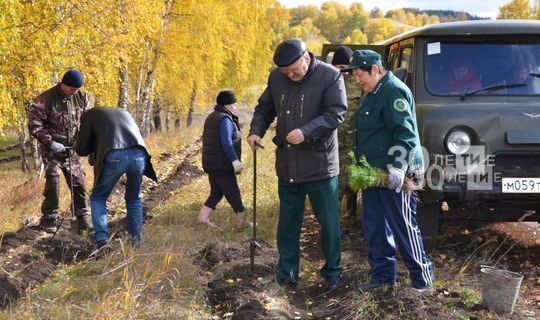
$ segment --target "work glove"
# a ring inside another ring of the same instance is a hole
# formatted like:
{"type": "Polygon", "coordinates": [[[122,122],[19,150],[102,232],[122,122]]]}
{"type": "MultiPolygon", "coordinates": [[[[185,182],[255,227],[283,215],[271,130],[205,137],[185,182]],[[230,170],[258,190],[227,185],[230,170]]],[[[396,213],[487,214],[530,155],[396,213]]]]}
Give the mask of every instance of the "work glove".
{"type": "Polygon", "coordinates": [[[50,145],[50,149],[56,154],[62,155],[61,154],[65,153],[66,149],[64,145],[55,141],[53,141],[50,145]]]}
{"type": "Polygon", "coordinates": [[[234,169],[234,173],[239,174],[242,170],[242,163],[238,160],[234,160],[232,163],[234,169]]]}
{"type": "Polygon", "coordinates": [[[400,193],[403,185],[405,176],[403,170],[399,169],[393,167],[389,169],[388,182],[388,188],[392,190],[395,190],[396,193],[400,193]]]}

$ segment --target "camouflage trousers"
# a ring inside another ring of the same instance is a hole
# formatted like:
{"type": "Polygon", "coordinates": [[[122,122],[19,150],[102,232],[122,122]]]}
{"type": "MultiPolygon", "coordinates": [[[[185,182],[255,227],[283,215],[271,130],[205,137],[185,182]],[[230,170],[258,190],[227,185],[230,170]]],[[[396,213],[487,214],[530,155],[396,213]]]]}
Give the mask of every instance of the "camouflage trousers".
{"type": "Polygon", "coordinates": [[[45,176],[46,182],[43,194],[45,198],[42,203],[41,210],[44,219],[59,219],[59,198],[60,176],[60,170],[65,178],[68,188],[73,184],[73,197],[75,212],[75,216],[84,216],[88,214],[86,202],[85,176],[82,163],[79,157],[75,153],[71,157],[71,174],[73,182],[70,179],[70,172],[69,159],[66,157],[54,157],[48,156],[43,158],[45,167],[45,176]]]}

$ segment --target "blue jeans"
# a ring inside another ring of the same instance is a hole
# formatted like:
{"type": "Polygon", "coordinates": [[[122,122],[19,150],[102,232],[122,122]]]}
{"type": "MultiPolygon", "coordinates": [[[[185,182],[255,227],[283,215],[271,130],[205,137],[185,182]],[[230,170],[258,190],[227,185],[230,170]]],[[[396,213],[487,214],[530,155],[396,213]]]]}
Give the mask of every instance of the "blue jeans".
{"type": "Polygon", "coordinates": [[[90,198],[92,218],[94,229],[94,235],[96,242],[107,241],[110,235],[107,225],[107,211],[106,202],[113,188],[121,176],[125,173],[127,177],[127,182],[125,192],[125,199],[127,212],[128,226],[128,233],[133,244],[137,244],[141,240],[142,226],[142,209],[141,186],[142,180],[146,165],[148,156],[145,150],[137,147],[132,148],[118,149],[113,149],[106,154],[101,172],[97,181],[92,191],[90,198]]]}

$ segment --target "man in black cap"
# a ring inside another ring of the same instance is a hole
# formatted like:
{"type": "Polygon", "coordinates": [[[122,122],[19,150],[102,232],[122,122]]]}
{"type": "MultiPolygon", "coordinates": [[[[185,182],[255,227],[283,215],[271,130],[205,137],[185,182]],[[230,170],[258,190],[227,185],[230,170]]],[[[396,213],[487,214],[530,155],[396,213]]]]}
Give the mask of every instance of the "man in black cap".
{"type": "Polygon", "coordinates": [[[298,281],[300,253],[299,241],[305,207],[305,198],[308,196],[315,215],[321,225],[321,245],[326,261],[320,272],[331,289],[339,285],[342,270],[340,266],[341,253],[338,196],[338,180],[339,166],[337,136],[337,128],[344,119],[346,112],[346,95],[343,79],[337,69],[316,59],[307,49],[305,43],[299,39],[287,39],[276,48],[273,59],[278,68],[274,69],[270,74],[267,87],[259,99],[254,113],[248,138],[249,145],[254,149],[264,135],[272,122],[277,118],[275,137],[272,140],[277,147],[276,154],[276,167],[280,205],[279,220],[277,234],[278,249],[280,255],[276,279],[279,284],[295,286],[298,281]]]}
{"type": "Polygon", "coordinates": [[[82,73],[77,70],[69,70],[63,75],[62,82],[40,94],[34,101],[31,108],[29,118],[29,132],[40,142],[40,151],[45,167],[45,176],[46,180],[44,194],[45,198],[41,207],[42,216],[40,224],[46,232],[56,233],[60,219],[59,208],[59,180],[61,170],[69,186],[73,184],[73,198],[78,229],[80,233],[84,230],[92,227],[91,218],[86,205],[86,198],[85,181],[82,163],[77,155],[66,149],[74,146],[77,135],[81,115],[89,106],[88,96],[80,90],[84,82],[82,73]],[[68,156],[72,158],[70,165],[68,156]]]}
{"type": "MultiPolygon", "coordinates": [[[[346,208],[345,217],[355,217],[357,209],[357,193],[352,191],[348,184],[348,175],[347,168],[351,163],[351,159],[349,154],[352,150],[353,140],[353,118],[361,97],[361,89],[357,86],[353,76],[349,73],[343,73],[344,80],[347,94],[347,113],[344,121],[338,129],[339,153],[340,168],[339,181],[339,202],[345,197],[346,201],[346,208]]],[[[338,69],[342,69],[348,66],[351,61],[353,50],[346,46],[341,46],[335,50],[331,64],[338,69]]]]}

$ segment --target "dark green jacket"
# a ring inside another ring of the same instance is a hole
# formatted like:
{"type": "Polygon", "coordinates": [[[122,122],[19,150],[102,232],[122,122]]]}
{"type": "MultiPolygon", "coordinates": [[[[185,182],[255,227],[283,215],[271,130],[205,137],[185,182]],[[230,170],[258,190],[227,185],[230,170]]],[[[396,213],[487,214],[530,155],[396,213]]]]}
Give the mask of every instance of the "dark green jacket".
{"type": "Polygon", "coordinates": [[[407,173],[417,173],[423,171],[423,161],[416,120],[414,98],[409,88],[389,71],[383,77],[372,92],[364,96],[354,118],[355,138],[355,155],[357,160],[364,154],[370,165],[381,169],[388,170],[388,165],[401,169],[407,173]]]}

